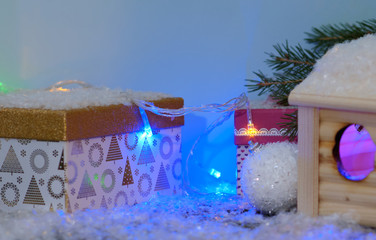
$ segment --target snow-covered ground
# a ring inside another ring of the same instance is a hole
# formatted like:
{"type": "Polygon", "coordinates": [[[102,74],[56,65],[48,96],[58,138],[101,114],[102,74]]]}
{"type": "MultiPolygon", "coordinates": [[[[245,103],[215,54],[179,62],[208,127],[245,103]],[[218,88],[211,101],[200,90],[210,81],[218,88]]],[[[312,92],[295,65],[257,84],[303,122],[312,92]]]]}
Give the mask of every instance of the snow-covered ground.
{"type": "Polygon", "coordinates": [[[288,213],[281,213],[272,217],[268,217],[257,214],[241,197],[230,195],[218,195],[212,194],[204,195],[190,194],[182,196],[167,196],[155,198],[148,202],[126,208],[109,210],[92,210],[80,211],[73,214],[68,214],[61,212],[32,212],[2,213],[0,219],[0,239],[138,239],[248,239],[338,239],[342,240],[349,239],[376,239],[376,231],[362,227],[353,222],[348,216],[333,216],[314,218],[303,216],[294,212],[288,213]]]}

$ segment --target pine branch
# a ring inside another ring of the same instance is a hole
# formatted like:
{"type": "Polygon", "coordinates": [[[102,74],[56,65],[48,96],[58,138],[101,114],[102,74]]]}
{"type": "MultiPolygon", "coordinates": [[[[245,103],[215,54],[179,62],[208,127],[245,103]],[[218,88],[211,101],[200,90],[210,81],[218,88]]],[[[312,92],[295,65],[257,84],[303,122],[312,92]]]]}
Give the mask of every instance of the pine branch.
{"type": "Polygon", "coordinates": [[[312,28],[312,33],[305,33],[309,36],[305,40],[309,43],[314,44],[313,50],[319,52],[324,53],[330,48],[336,44],[355,39],[365,36],[367,34],[371,34],[376,33],[376,19],[372,19],[350,24],[344,24],[324,25],[318,28],[312,28]]]}
{"type": "Polygon", "coordinates": [[[270,86],[271,88],[274,82],[275,82],[274,79],[268,77],[267,78],[265,74],[260,71],[258,72],[254,72],[254,73],[259,79],[260,80],[251,79],[247,79],[245,80],[251,83],[249,84],[244,85],[248,88],[248,92],[258,92],[259,97],[260,96],[270,92],[270,86]]]}
{"type": "Polygon", "coordinates": [[[302,48],[300,44],[295,47],[290,47],[286,40],[285,44],[278,44],[273,46],[277,53],[266,53],[270,57],[265,61],[272,69],[276,71],[291,72],[291,71],[296,72],[303,70],[309,69],[311,71],[317,59],[321,57],[318,53],[302,48]]]}
{"type": "Polygon", "coordinates": [[[284,85],[292,83],[299,83],[303,81],[303,79],[296,79],[298,80],[294,80],[282,82],[268,82],[258,83],[259,86],[263,86],[276,85],[284,85]]]}
{"type": "Polygon", "coordinates": [[[280,118],[287,121],[282,123],[277,123],[282,127],[280,128],[285,128],[286,130],[283,134],[283,136],[288,137],[289,142],[290,141],[294,141],[297,136],[298,132],[297,123],[297,109],[296,111],[290,114],[285,114],[285,117],[280,118]]]}
{"type": "Polygon", "coordinates": [[[273,46],[277,53],[269,53],[269,58],[265,61],[272,69],[276,71],[271,78],[266,76],[263,72],[253,72],[260,80],[250,79],[245,79],[250,83],[245,85],[248,89],[248,92],[258,92],[258,95],[269,94],[278,104],[286,106],[288,103],[287,98],[292,89],[304,79],[311,72],[316,61],[320,56],[315,52],[304,49],[299,45],[295,47],[290,47],[287,40],[285,44],[277,45],[273,46]]]}

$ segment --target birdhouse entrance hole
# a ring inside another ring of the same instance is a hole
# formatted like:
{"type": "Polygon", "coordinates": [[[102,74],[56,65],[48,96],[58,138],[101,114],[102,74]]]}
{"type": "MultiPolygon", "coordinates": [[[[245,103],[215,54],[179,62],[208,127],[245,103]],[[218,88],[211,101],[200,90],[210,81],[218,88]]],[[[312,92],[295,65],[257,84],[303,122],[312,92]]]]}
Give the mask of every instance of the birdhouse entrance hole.
{"type": "Polygon", "coordinates": [[[376,146],[370,135],[365,128],[361,125],[356,124],[352,124],[345,127],[338,131],[336,135],[336,142],[335,146],[333,150],[333,154],[337,162],[338,171],[347,179],[354,181],[359,181],[364,179],[374,170],[375,164],[375,158],[376,146]]]}

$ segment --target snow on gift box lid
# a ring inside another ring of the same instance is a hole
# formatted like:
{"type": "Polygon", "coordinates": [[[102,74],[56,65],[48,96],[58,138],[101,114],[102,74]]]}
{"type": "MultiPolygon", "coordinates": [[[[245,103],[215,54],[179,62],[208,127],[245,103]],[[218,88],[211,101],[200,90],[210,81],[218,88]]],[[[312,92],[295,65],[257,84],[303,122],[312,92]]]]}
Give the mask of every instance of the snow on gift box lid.
{"type": "MultiPolygon", "coordinates": [[[[130,90],[123,91],[104,88],[82,88],[66,89],[61,87],[44,90],[21,90],[5,94],[0,94],[0,137],[13,138],[35,139],[49,141],[63,141],[80,139],[110,135],[118,133],[133,132],[143,129],[143,122],[138,107],[132,103],[133,99],[149,101],[158,107],[164,108],[175,109],[183,107],[184,101],[182,98],[174,97],[164,94],[151,92],[138,92],[130,90]]],[[[160,129],[184,125],[184,117],[170,118],[156,115],[155,113],[146,112],[152,129],[160,129]]]]}

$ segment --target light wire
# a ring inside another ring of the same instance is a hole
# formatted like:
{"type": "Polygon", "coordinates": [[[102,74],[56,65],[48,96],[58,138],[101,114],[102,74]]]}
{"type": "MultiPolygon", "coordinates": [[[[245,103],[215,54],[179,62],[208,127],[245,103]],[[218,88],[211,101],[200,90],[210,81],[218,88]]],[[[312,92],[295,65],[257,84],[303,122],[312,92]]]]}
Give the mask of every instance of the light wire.
{"type": "MultiPolygon", "coordinates": [[[[230,99],[226,103],[222,104],[210,104],[193,107],[185,107],[178,109],[169,109],[156,107],[153,103],[141,100],[133,99],[133,102],[140,108],[154,113],[158,115],[172,118],[176,117],[180,117],[194,112],[209,112],[224,113],[214,121],[206,128],[205,132],[200,135],[193,144],[185,162],[185,174],[183,174],[183,182],[185,189],[189,189],[194,192],[204,194],[191,187],[189,179],[189,161],[193,154],[196,147],[200,141],[201,137],[209,134],[217,127],[223,124],[227,120],[231,117],[235,110],[244,108],[249,109],[249,103],[248,98],[244,92],[240,96],[230,99]]],[[[250,114],[248,118],[251,118],[250,114]]]]}

